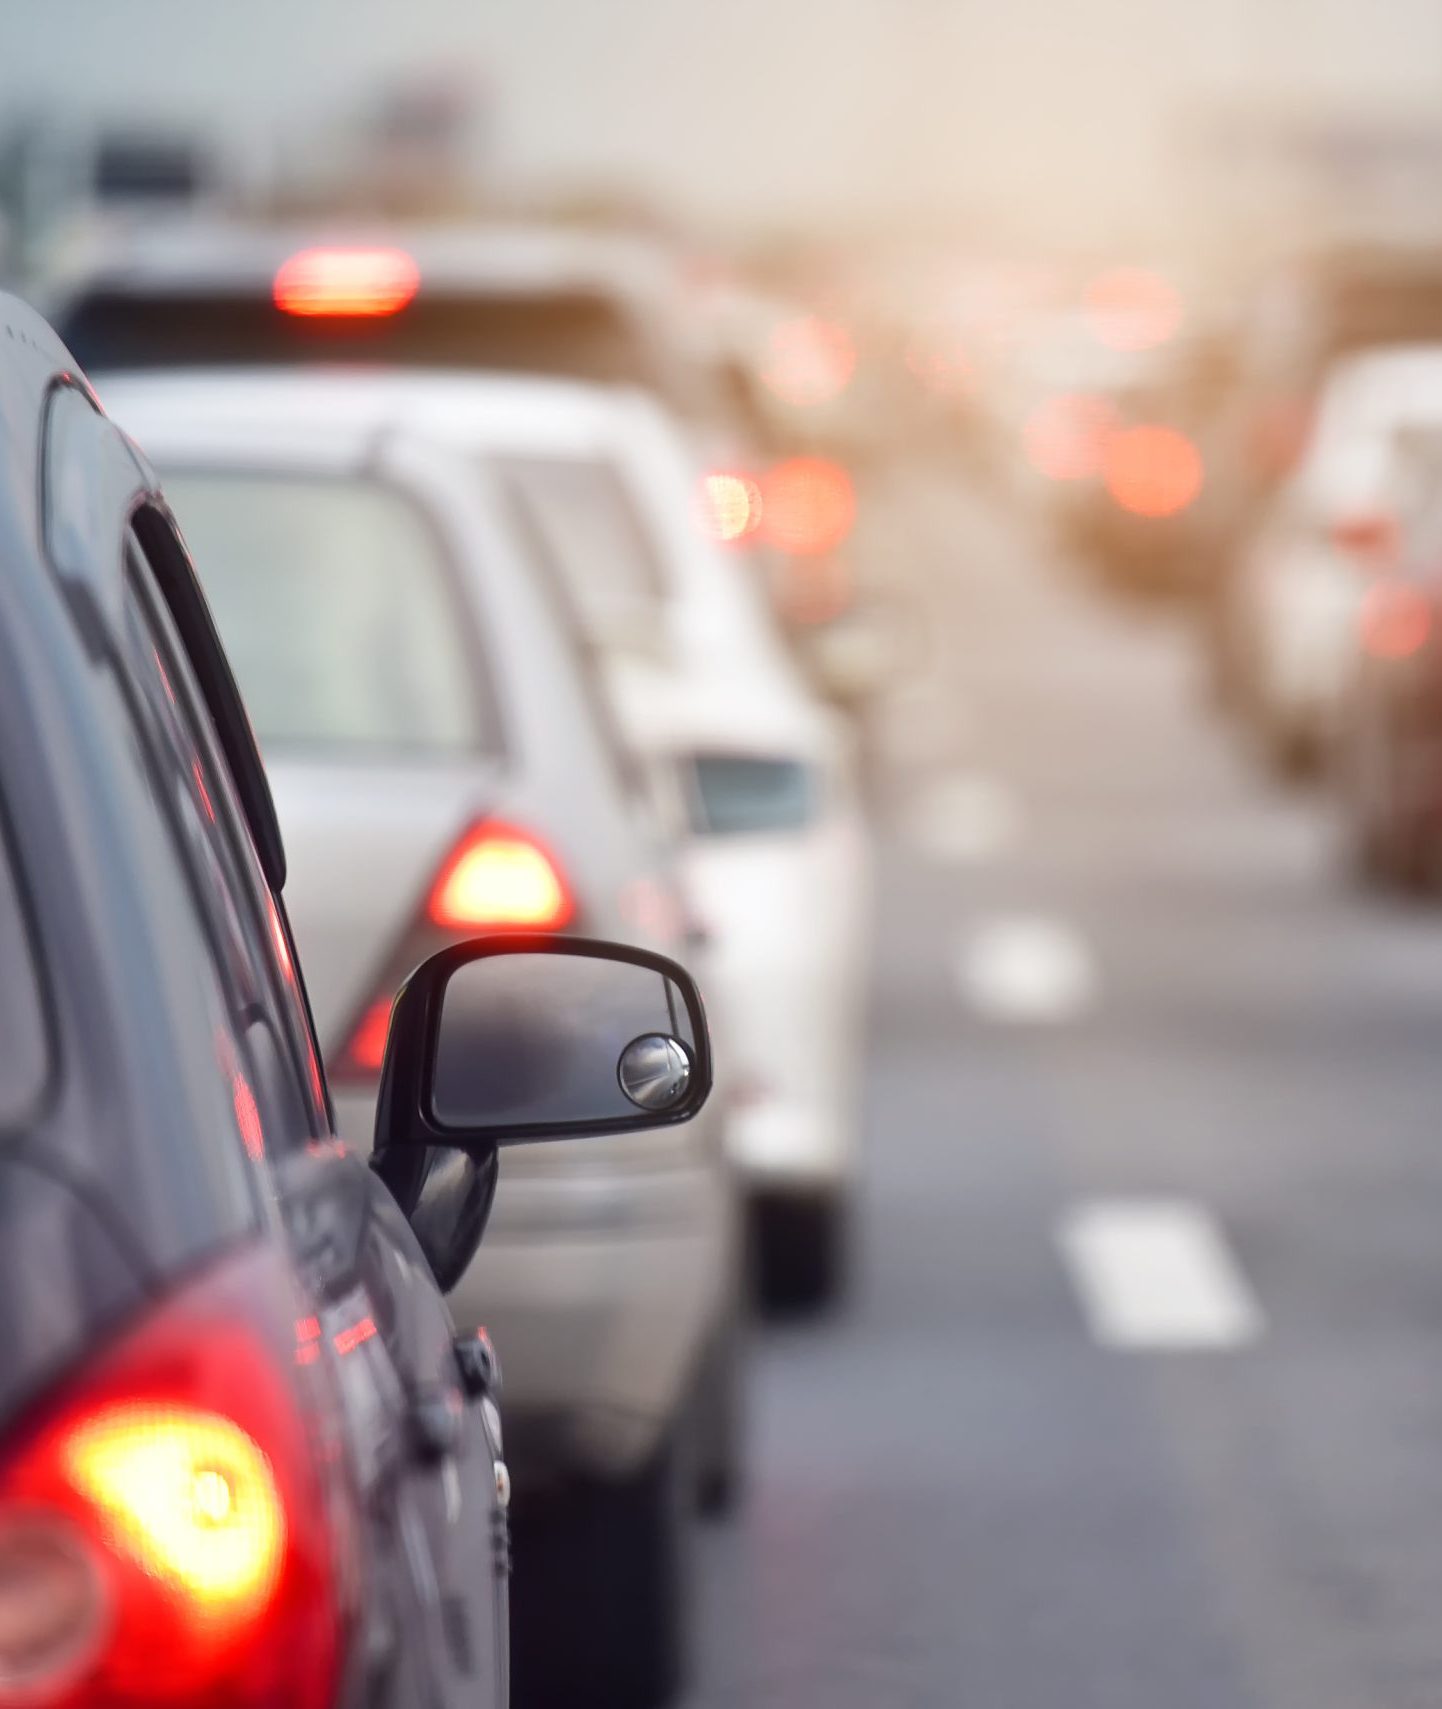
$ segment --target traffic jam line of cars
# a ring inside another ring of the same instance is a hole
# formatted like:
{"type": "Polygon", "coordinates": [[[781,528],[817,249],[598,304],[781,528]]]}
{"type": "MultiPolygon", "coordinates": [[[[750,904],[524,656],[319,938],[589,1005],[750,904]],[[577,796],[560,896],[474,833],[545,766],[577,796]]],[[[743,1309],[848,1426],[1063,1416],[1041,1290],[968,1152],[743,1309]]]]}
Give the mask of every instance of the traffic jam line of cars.
{"type": "Polygon", "coordinates": [[[688,1675],[688,1544],[697,1511],[725,1511],[745,1485],[745,1346],[749,1291],[813,1308],[837,1297],[847,1276],[869,899],[868,849],[845,721],[813,691],[772,622],[761,567],[698,520],[728,447],[702,405],[706,363],[660,322],[642,273],[556,247],[443,241],[308,247],[293,235],[239,231],[154,248],[67,284],[45,320],[7,297],[0,377],[7,576],[0,590],[0,932],[7,967],[0,1063],[12,1268],[0,1517],[0,1704],[497,1704],[519,1698],[644,1709],[673,1699],[688,1675]]]}

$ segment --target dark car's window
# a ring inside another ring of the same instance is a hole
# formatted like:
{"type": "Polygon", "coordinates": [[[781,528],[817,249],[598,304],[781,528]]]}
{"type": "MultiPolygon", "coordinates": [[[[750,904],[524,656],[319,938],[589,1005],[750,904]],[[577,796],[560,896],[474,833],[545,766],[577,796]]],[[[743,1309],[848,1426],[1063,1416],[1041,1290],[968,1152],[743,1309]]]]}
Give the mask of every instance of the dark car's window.
{"type": "Polygon", "coordinates": [[[47,1080],[49,1063],[48,1040],[42,996],[18,875],[12,865],[5,825],[0,817],[0,1130],[14,1129],[33,1111],[47,1080]]]}
{"type": "Polygon", "coordinates": [[[465,752],[499,745],[494,714],[479,689],[484,680],[470,629],[459,620],[456,597],[438,540],[413,503],[377,483],[351,479],[313,479],[258,472],[176,471],[166,481],[167,494],[193,551],[211,608],[262,746],[344,754],[465,752]]]}
{"type": "Polygon", "coordinates": [[[275,1149],[323,1134],[329,1126],[322,1078],[282,916],[266,885],[201,695],[137,541],[130,549],[126,615],[128,662],[139,693],[157,791],[174,834],[221,977],[232,1029],[250,1071],[244,1085],[255,1102],[255,1131],[245,1137],[275,1149]]]}
{"type": "Polygon", "coordinates": [[[99,290],[75,305],[59,324],[67,343],[86,370],[186,365],[227,366],[339,360],[560,375],[609,384],[633,384],[667,393],[675,389],[658,345],[615,297],[583,290],[530,296],[427,290],[396,315],[346,320],[288,315],[275,306],[268,287],[251,291],[137,293],[99,290]]]}
{"type": "Polygon", "coordinates": [[[494,467],[545,551],[568,596],[583,620],[598,617],[610,602],[624,601],[629,607],[659,605],[665,593],[665,575],[647,531],[617,470],[605,460],[569,457],[502,457],[495,459],[494,467]]]}
{"type": "Polygon", "coordinates": [[[710,753],[696,756],[692,763],[694,786],[692,794],[695,829],[703,834],[720,835],[757,834],[804,829],[816,816],[820,799],[819,782],[814,768],[796,759],[710,753]]]}

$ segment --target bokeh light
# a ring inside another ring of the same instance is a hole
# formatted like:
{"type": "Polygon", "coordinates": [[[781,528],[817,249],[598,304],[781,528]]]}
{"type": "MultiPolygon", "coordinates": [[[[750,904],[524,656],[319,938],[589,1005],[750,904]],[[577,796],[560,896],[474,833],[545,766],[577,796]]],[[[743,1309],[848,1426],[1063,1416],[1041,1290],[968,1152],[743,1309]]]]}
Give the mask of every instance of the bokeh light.
{"type": "Polygon", "coordinates": [[[1106,442],[1117,426],[1114,406],[1102,396],[1084,393],[1062,393],[1047,399],[1034,410],[1023,430],[1024,451],[1031,465],[1046,478],[1060,482],[1076,482],[1094,478],[1101,473],[1106,442]]]}
{"type": "Polygon", "coordinates": [[[1183,311],[1180,295],[1168,281],[1147,269],[1122,266],[1100,274],[1087,286],[1083,304],[1095,339],[1112,350],[1139,351],[1155,348],[1173,338],[1181,326],[1183,311]]]}
{"type": "Polygon", "coordinates": [[[796,555],[816,555],[831,551],[843,543],[850,533],[856,517],[856,493],[851,479],[844,467],[827,458],[803,456],[779,462],[767,472],[762,482],[763,534],[778,549],[796,555]]]}
{"type": "Polygon", "coordinates": [[[1179,514],[1194,502],[1202,489],[1204,474],[1202,458],[1192,441],[1178,430],[1163,425],[1143,424],[1115,431],[1106,438],[1103,454],[1103,474],[1108,491],[1119,506],[1137,516],[1161,518],[1179,514]]]}
{"type": "Polygon", "coordinates": [[[1418,653],[1427,643],[1432,627],[1432,615],[1428,600],[1419,590],[1398,582],[1386,581],[1369,587],[1361,605],[1360,620],[1363,646],[1370,655],[1381,660],[1401,660],[1418,653]]]}
{"type": "Polygon", "coordinates": [[[763,501],[761,489],[755,479],[741,471],[724,470],[709,473],[702,478],[697,503],[698,520],[704,533],[721,543],[732,544],[753,536],[762,523],[763,501]]]}
{"type": "Polygon", "coordinates": [[[855,372],[857,360],[854,344],[846,329],[836,322],[812,314],[781,322],[772,330],[767,360],[761,374],[767,386],[784,402],[801,408],[832,402],[847,388],[855,372]]]}

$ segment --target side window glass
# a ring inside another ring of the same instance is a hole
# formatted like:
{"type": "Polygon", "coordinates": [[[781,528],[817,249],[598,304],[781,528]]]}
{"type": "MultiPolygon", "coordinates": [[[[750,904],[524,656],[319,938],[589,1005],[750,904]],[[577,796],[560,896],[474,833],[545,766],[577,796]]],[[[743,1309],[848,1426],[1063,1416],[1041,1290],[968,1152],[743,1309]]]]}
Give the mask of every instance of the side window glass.
{"type": "Polygon", "coordinates": [[[228,1002],[242,1030],[256,1075],[257,1120],[271,1146],[301,1143],[328,1132],[323,1080],[284,919],[265,881],[199,690],[137,541],[129,547],[125,637],[130,668],[143,696],[154,759],[167,797],[171,818],[224,981],[228,1002]]]}

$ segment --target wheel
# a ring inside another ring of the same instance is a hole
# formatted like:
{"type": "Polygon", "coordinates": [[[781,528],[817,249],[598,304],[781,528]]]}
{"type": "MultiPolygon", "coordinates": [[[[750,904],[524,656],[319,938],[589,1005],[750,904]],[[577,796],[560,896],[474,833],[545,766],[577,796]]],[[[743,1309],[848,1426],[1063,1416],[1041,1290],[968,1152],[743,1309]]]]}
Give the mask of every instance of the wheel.
{"type": "Polygon", "coordinates": [[[513,1512],[512,1671],[514,1700],[525,1709],[659,1709],[676,1699],[688,1679],[690,1600],[689,1546],[694,1475],[683,1422],[676,1424],[650,1459],[628,1478],[573,1483],[513,1512]]]}
{"type": "Polygon", "coordinates": [[[843,1291],[847,1272],[848,1236],[846,1204],[842,1194],[834,1193],[764,1195],[755,1202],[753,1239],[759,1296],[764,1307],[789,1311],[816,1310],[834,1302],[843,1291]]]}
{"type": "Polygon", "coordinates": [[[698,1507],[706,1517],[720,1517],[734,1511],[741,1498],[745,1483],[746,1429],[744,1332],[740,1302],[733,1301],[709,1343],[697,1385],[694,1422],[697,1472],[696,1491],[698,1507]]]}

